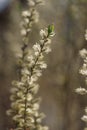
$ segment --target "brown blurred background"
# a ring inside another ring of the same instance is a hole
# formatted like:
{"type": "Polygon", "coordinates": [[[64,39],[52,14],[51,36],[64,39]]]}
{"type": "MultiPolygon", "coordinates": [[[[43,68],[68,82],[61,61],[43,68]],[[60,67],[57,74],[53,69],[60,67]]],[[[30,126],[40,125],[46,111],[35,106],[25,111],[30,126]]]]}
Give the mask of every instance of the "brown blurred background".
{"type": "MultiPolygon", "coordinates": [[[[41,87],[39,93],[42,98],[41,109],[47,116],[42,123],[49,126],[51,130],[81,130],[85,127],[85,123],[81,121],[81,117],[84,113],[84,108],[87,104],[86,102],[87,96],[80,96],[75,93],[74,89],[80,86],[85,86],[84,78],[79,73],[79,69],[82,65],[82,61],[79,55],[79,50],[83,48],[87,48],[87,44],[84,38],[85,30],[87,27],[87,0],[45,0],[45,5],[38,8],[39,13],[40,11],[40,18],[39,23],[33,26],[33,29],[30,35],[30,44],[29,42],[30,48],[39,38],[39,30],[45,27],[49,24],[53,23],[55,26],[55,30],[56,34],[53,40],[52,45],[52,51],[46,58],[47,63],[49,67],[43,72],[43,76],[40,78],[39,83],[41,87]]],[[[21,42],[19,25],[20,17],[20,8],[24,6],[24,1],[22,0],[18,1],[14,0],[10,3],[9,0],[5,0],[8,4],[0,6],[0,130],[7,130],[11,127],[11,120],[7,117],[5,112],[9,108],[10,104],[9,98],[10,94],[9,91],[11,87],[11,82],[16,76],[16,54],[20,52],[21,42]]]]}

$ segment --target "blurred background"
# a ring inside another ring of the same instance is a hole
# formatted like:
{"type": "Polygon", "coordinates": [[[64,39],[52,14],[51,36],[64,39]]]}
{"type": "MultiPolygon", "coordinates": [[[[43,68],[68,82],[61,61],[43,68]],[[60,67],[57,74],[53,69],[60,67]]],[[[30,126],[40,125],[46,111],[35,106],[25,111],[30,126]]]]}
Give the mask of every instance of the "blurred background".
{"type": "MultiPolygon", "coordinates": [[[[84,79],[79,73],[79,69],[82,65],[82,60],[79,55],[79,51],[83,48],[87,48],[87,44],[84,38],[85,30],[87,27],[87,0],[45,0],[45,5],[38,8],[40,14],[40,18],[39,23],[33,26],[33,29],[30,35],[30,41],[29,45],[31,50],[31,46],[39,39],[39,30],[45,27],[49,24],[53,23],[55,27],[56,36],[53,40],[52,45],[52,51],[46,58],[47,63],[49,67],[43,72],[43,76],[39,79],[40,89],[38,95],[42,97],[41,110],[45,113],[47,117],[43,120],[43,124],[49,125],[50,130],[81,130],[85,128],[85,123],[81,121],[81,117],[84,113],[84,108],[87,104],[86,100],[87,98],[86,96],[82,96],[78,95],[74,92],[75,88],[81,86],[86,87],[84,79]]],[[[19,53],[21,45],[20,30],[19,26],[20,16],[20,8],[24,6],[25,0],[15,1],[17,0],[0,0],[0,130],[7,130],[12,127],[11,124],[11,119],[7,118],[6,111],[10,106],[10,102],[9,98],[10,94],[11,82],[16,76],[16,53],[19,53]]]]}

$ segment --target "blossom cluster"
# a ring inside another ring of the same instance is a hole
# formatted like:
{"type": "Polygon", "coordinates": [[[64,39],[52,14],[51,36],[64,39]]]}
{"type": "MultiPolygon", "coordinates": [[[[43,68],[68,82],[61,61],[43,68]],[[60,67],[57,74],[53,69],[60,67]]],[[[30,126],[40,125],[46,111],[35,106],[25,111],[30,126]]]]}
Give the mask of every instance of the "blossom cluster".
{"type": "MultiPolygon", "coordinates": [[[[83,64],[80,70],[79,69],[79,73],[83,75],[84,77],[85,75],[85,81],[87,85],[87,49],[83,48],[83,49],[79,51],[80,56],[83,58],[83,64]]],[[[77,93],[82,95],[87,94],[87,89],[85,88],[80,87],[75,90],[76,92],[77,93]]],[[[85,39],[87,40],[87,31],[86,29],[85,39]]]]}
{"type": "Polygon", "coordinates": [[[12,82],[11,96],[10,99],[12,103],[11,104],[11,110],[10,108],[7,112],[7,114],[12,116],[13,121],[15,122],[16,126],[14,129],[15,130],[27,130],[25,129],[34,130],[48,130],[48,127],[44,126],[41,125],[41,120],[43,119],[44,115],[44,114],[39,112],[39,110],[40,98],[36,98],[35,95],[37,94],[39,87],[38,83],[37,82],[38,78],[42,75],[42,70],[46,68],[47,66],[47,65],[44,60],[44,54],[48,54],[51,50],[50,46],[51,42],[51,37],[55,36],[54,35],[54,27],[53,25],[49,25],[48,28],[45,29],[40,31],[40,35],[41,37],[40,41],[34,45],[33,46],[32,53],[30,54],[27,48],[27,51],[26,48],[23,47],[22,49],[23,53],[19,60],[20,70],[20,77],[19,79],[12,82]]]}
{"type": "MultiPolygon", "coordinates": [[[[87,85],[87,49],[83,48],[85,49],[80,50],[80,55],[83,59],[83,64],[79,72],[81,73],[79,74],[81,74],[85,77],[85,81],[87,85]]],[[[75,92],[82,95],[87,94],[87,89],[85,88],[79,87],[81,88],[78,88],[74,91],[77,91],[75,92]]],[[[87,123],[87,106],[85,109],[85,115],[83,115],[81,119],[87,123]]],[[[87,41],[87,31],[86,29],[85,38],[87,41]]],[[[83,129],[86,130],[87,128],[83,129]]]]}
{"type": "Polygon", "coordinates": [[[27,3],[28,9],[24,9],[22,12],[21,17],[22,15],[22,20],[20,25],[21,27],[21,34],[23,38],[22,39],[24,43],[25,41],[28,42],[28,39],[29,33],[31,30],[32,25],[37,22],[38,22],[39,18],[39,14],[37,10],[36,9],[37,5],[40,5],[44,3],[44,1],[42,0],[27,0],[27,3]]]}

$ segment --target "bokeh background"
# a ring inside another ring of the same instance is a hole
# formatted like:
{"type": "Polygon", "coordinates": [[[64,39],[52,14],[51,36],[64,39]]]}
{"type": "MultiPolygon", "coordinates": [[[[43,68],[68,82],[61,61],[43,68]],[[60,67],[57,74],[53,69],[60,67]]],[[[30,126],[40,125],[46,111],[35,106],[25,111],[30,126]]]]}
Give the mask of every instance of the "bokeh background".
{"type": "MultiPolygon", "coordinates": [[[[86,100],[87,98],[86,96],[77,95],[74,91],[77,87],[81,86],[86,87],[84,79],[79,73],[79,69],[83,62],[79,55],[79,51],[83,48],[87,48],[87,43],[84,38],[85,30],[87,27],[87,0],[45,0],[45,5],[38,8],[40,15],[40,19],[38,23],[34,25],[32,31],[30,35],[30,41],[29,45],[31,50],[32,45],[39,39],[39,30],[43,28],[52,23],[54,24],[56,34],[51,46],[52,46],[52,51],[46,58],[47,63],[49,67],[43,72],[43,76],[39,79],[40,89],[38,95],[42,97],[41,110],[45,113],[47,117],[43,120],[43,124],[49,125],[50,130],[81,130],[85,128],[85,123],[81,121],[81,117],[84,113],[84,108],[87,104],[86,100]]],[[[11,119],[6,116],[6,111],[10,106],[10,102],[9,98],[10,94],[11,82],[16,76],[16,62],[17,56],[16,54],[20,52],[21,42],[19,23],[20,19],[20,8],[24,6],[25,0],[19,0],[21,1],[16,0],[10,1],[12,0],[0,0],[0,130],[7,130],[12,127],[11,124],[11,119]]]]}

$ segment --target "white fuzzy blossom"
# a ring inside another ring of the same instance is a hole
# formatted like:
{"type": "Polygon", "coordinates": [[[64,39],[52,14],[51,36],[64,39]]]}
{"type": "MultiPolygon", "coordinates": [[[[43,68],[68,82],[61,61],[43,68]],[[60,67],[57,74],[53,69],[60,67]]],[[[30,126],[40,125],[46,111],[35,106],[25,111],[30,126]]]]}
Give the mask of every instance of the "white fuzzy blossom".
{"type": "Polygon", "coordinates": [[[87,76],[87,64],[85,62],[80,70],[80,73],[85,76],[87,76]]]}
{"type": "MultiPolygon", "coordinates": [[[[47,65],[44,60],[44,56],[45,52],[46,54],[51,51],[50,45],[51,43],[51,37],[55,36],[54,35],[54,27],[53,25],[49,25],[48,28],[45,29],[40,31],[40,35],[41,37],[40,41],[33,45],[32,51],[31,55],[28,51],[28,48],[26,51],[26,44],[23,46],[22,51],[22,56],[20,59],[19,65],[20,69],[20,73],[19,80],[16,80],[12,82],[11,96],[10,99],[12,103],[11,104],[11,109],[7,111],[7,114],[12,116],[13,121],[17,124],[17,128],[16,126],[15,130],[26,130],[27,128],[30,130],[36,129],[37,130],[48,130],[48,127],[44,126],[41,125],[41,120],[42,120],[44,116],[43,114],[39,112],[40,102],[41,101],[40,98],[35,98],[36,93],[37,94],[39,87],[38,83],[37,82],[38,78],[42,75],[42,70],[46,68],[47,66],[47,65]]],[[[23,15],[27,15],[26,11],[23,15]]]]}
{"type": "Polygon", "coordinates": [[[80,88],[75,89],[75,92],[82,95],[87,94],[87,90],[84,88],[80,87],[80,88]]]}
{"type": "Polygon", "coordinates": [[[84,59],[85,57],[86,59],[87,54],[87,50],[85,48],[79,51],[80,56],[84,59]]]}
{"type": "Polygon", "coordinates": [[[87,122],[87,115],[83,115],[83,117],[81,118],[83,121],[87,122]]]}
{"type": "Polygon", "coordinates": [[[43,5],[45,1],[43,0],[27,0],[28,5],[31,7],[32,7],[39,4],[43,5]]]}

